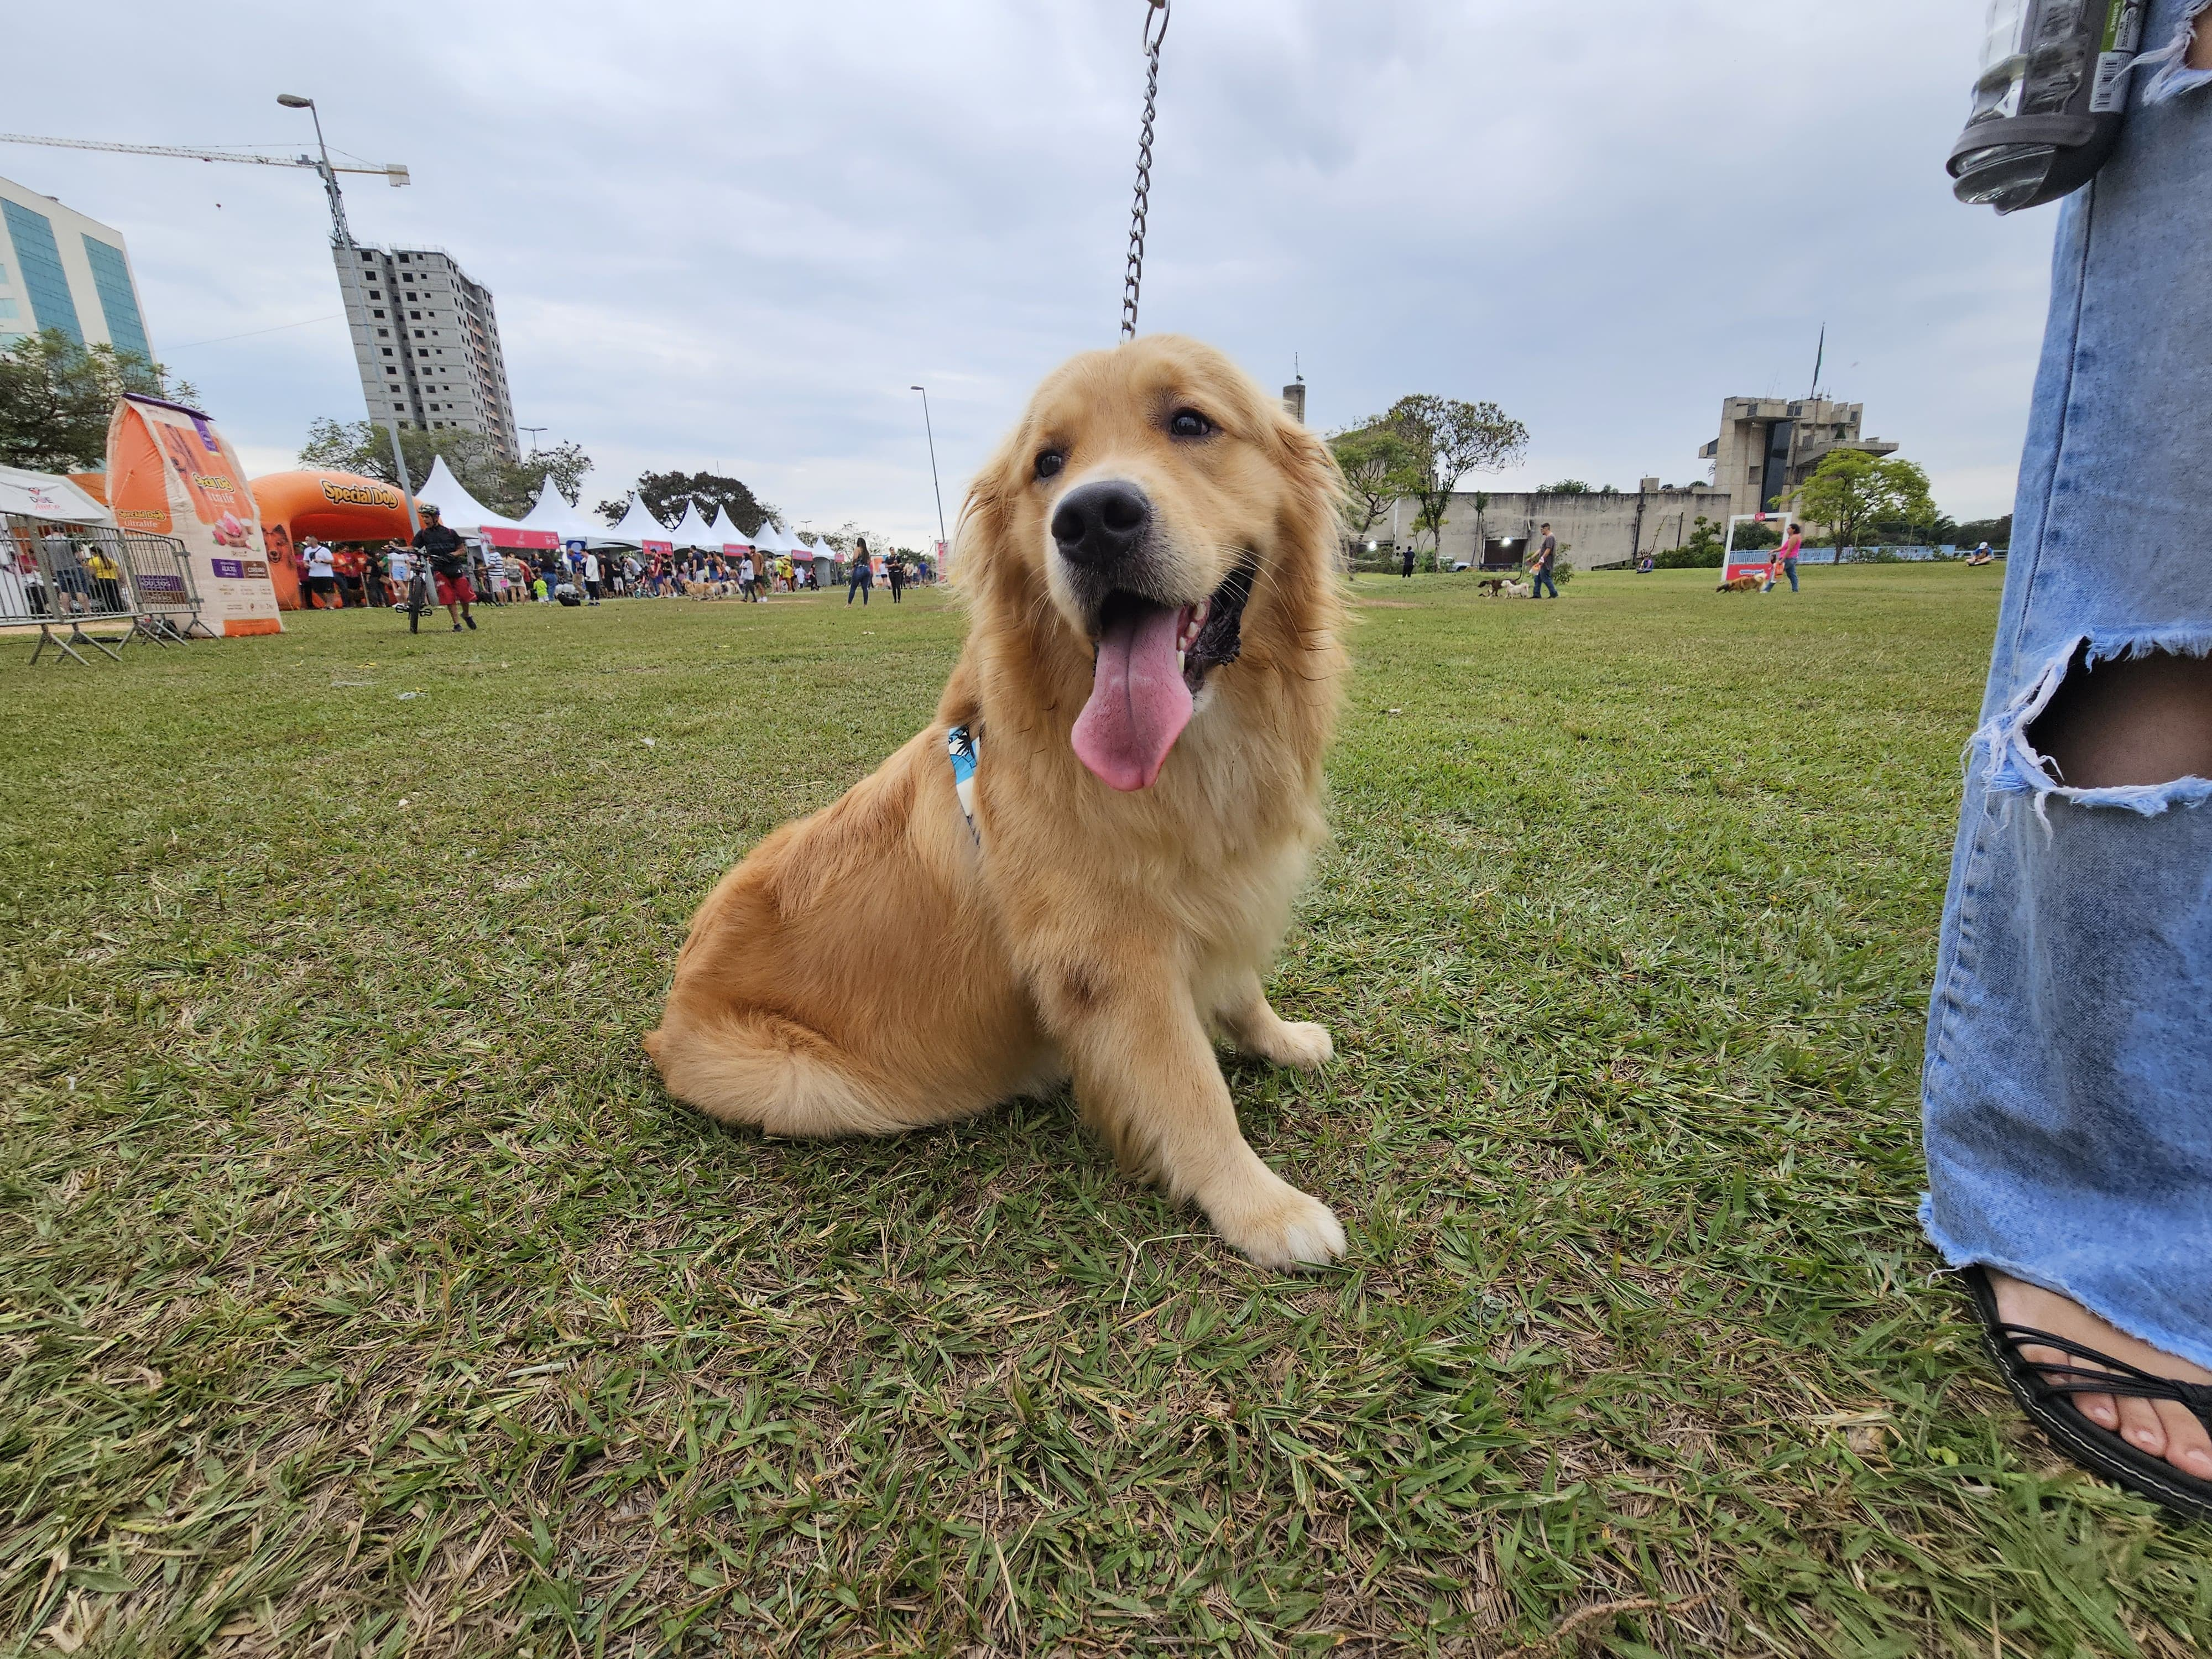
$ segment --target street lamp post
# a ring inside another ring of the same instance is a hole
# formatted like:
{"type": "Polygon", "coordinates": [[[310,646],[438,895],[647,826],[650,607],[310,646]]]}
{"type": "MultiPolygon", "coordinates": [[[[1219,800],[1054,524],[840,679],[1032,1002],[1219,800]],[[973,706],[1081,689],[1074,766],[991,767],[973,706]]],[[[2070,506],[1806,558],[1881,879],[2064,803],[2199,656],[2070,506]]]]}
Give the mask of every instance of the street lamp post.
{"type": "Polygon", "coordinates": [[[941,486],[939,483],[933,442],[933,424],[931,419],[926,386],[915,384],[909,388],[921,394],[925,409],[925,422],[932,465],[933,483],[940,528],[939,562],[941,565],[949,550],[942,505],[941,486]]]}
{"type": "MultiPolygon", "coordinates": [[[[319,109],[312,98],[288,93],[276,95],[282,107],[308,110],[316,131],[319,158],[319,173],[325,185],[332,220],[331,241],[338,253],[336,260],[349,328],[359,360],[368,362],[369,352],[368,312],[359,295],[361,278],[360,261],[345,214],[342,195],[320,125],[319,109]]],[[[410,524],[415,520],[414,501],[404,460],[398,459],[398,417],[396,412],[390,417],[394,453],[401,476],[410,524]]],[[[364,398],[373,421],[378,418],[378,406],[368,398],[368,375],[364,370],[364,398]]]]}
{"type": "Polygon", "coordinates": [[[320,162],[319,171],[325,185],[332,215],[333,240],[339,246],[350,250],[354,246],[345,216],[342,197],[320,126],[319,111],[313,99],[287,93],[277,95],[279,106],[289,108],[305,108],[310,112],[317,135],[320,162]]]}

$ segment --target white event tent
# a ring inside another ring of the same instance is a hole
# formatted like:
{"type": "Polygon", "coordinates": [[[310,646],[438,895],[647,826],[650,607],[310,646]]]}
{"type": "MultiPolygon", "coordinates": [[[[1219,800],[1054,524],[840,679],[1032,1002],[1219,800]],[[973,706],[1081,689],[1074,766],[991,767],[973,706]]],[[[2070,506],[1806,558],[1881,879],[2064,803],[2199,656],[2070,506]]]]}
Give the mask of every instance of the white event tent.
{"type": "Polygon", "coordinates": [[[68,477],[0,465],[0,514],[87,525],[110,526],[115,523],[112,513],[68,477]]]}
{"type": "Polygon", "coordinates": [[[834,562],[838,556],[836,550],[824,539],[817,544],[809,544],[793,535],[787,542],[795,568],[805,565],[811,567],[814,580],[818,586],[826,586],[831,583],[834,562]]]}
{"type": "Polygon", "coordinates": [[[709,532],[714,544],[726,555],[755,550],[759,544],[757,538],[740,531],[729,518],[725,508],[718,505],[717,513],[709,526],[709,532]]]}
{"type": "Polygon", "coordinates": [[[688,504],[684,515],[671,533],[676,547],[695,550],[719,550],[720,543],[698,510],[695,500],[688,504]]]}
{"type": "Polygon", "coordinates": [[[599,532],[598,539],[612,544],[638,547],[644,551],[671,555],[675,548],[670,532],[653,517],[634,490],[623,518],[610,529],[599,532]]]}
{"type": "Polygon", "coordinates": [[[535,539],[516,535],[524,529],[518,521],[491,511],[475,500],[448,469],[443,455],[436,456],[428,476],[415,492],[417,501],[426,507],[436,507],[446,526],[466,537],[476,537],[489,543],[510,546],[531,546],[535,539]]]}
{"type": "Polygon", "coordinates": [[[552,535],[556,544],[591,541],[605,538],[605,527],[588,519],[565,501],[549,476],[544,483],[535,505],[520,522],[523,530],[552,535]]]}

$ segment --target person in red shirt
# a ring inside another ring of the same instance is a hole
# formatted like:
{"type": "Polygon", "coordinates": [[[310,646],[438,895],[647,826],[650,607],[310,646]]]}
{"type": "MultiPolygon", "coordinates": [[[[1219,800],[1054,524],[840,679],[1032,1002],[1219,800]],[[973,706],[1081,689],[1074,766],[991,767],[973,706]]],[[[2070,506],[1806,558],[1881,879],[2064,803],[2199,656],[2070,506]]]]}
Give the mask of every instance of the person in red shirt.
{"type": "Polygon", "coordinates": [[[367,606],[368,599],[363,580],[366,567],[365,556],[358,547],[343,546],[333,550],[332,562],[337,580],[342,605],[367,606]]]}

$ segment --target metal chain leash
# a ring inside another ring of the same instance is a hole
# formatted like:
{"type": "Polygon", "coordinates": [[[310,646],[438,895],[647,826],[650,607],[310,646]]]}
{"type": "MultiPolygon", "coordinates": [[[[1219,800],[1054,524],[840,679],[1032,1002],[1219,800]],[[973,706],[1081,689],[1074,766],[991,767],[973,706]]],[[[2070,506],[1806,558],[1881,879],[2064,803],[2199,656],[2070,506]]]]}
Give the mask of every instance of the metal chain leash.
{"type": "Polygon", "coordinates": [[[1144,258],[1160,52],[1169,23],[1170,0],[1149,0],[1143,35],[1148,69],[1126,270],[1121,334],[1123,340],[1133,339],[1136,331],[1144,258]]]}

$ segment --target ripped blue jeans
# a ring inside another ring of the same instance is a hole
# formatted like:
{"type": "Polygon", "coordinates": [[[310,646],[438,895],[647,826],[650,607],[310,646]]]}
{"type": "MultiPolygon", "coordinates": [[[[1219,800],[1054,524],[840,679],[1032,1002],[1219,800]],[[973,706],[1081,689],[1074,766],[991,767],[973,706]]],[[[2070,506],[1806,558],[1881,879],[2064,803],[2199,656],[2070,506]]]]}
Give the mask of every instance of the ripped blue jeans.
{"type": "Polygon", "coordinates": [[[2208,0],[2154,0],[2145,40],[2165,44],[2138,64],[2130,119],[2114,159],[2058,212],[2051,307],[2031,414],[2002,606],[1980,725],[1970,749],[1962,816],[1942,925],[1923,1075],[1927,1234],[1953,1266],[1979,1262],[2069,1297],[2112,1325],[2167,1352],[2212,1368],[2212,779],[2114,788],[2069,787],[2033,746],[2033,725],[2063,684],[2095,662],[2157,653],[2212,653],[2212,331],[2200,285],[2212,262],[2212,73],[2184,67],[2191,27],[2208,0]]]}

